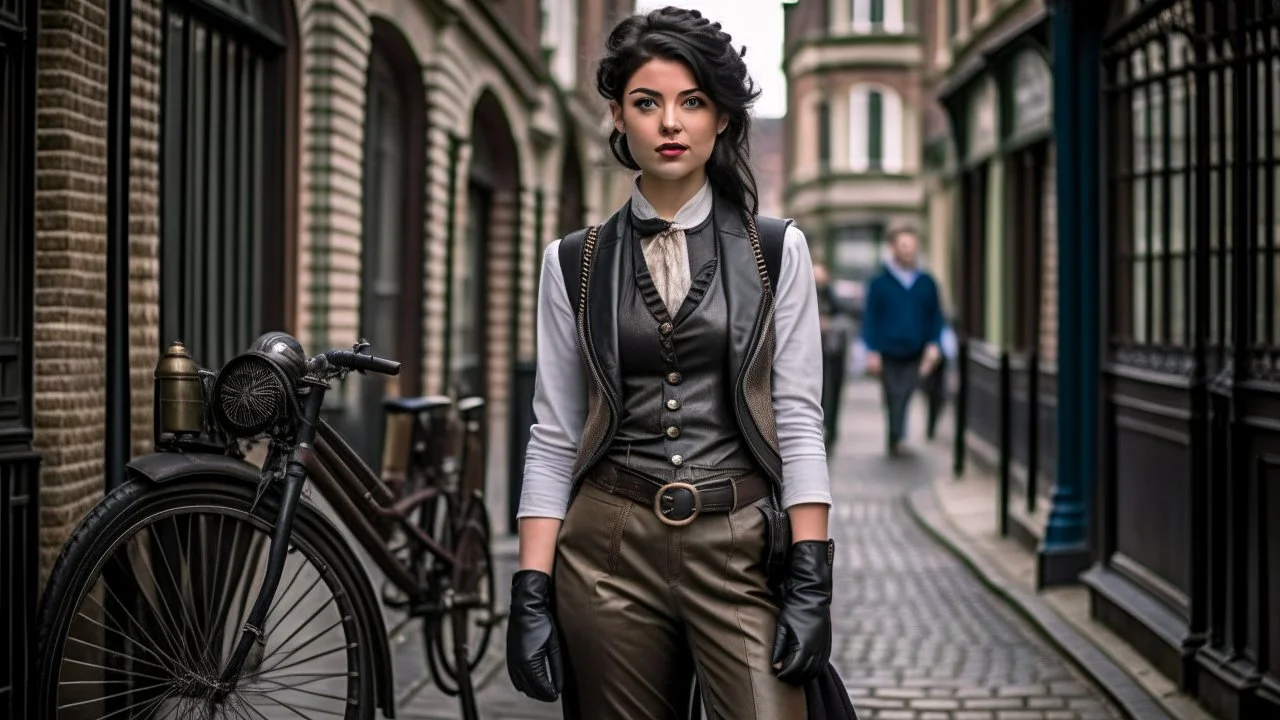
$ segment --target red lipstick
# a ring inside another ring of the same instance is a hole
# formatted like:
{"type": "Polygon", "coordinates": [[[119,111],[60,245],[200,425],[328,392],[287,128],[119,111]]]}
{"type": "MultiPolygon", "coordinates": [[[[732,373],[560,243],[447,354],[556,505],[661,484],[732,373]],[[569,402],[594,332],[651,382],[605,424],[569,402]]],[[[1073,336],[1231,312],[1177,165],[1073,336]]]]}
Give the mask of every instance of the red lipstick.
{"type": "Polygon", "coordinates": [[[679,157],[687,151],[688,147],[682,144],[676,143],[667,143],[657,147],[657,152],[668,158],[675,158],[679,157]]]}

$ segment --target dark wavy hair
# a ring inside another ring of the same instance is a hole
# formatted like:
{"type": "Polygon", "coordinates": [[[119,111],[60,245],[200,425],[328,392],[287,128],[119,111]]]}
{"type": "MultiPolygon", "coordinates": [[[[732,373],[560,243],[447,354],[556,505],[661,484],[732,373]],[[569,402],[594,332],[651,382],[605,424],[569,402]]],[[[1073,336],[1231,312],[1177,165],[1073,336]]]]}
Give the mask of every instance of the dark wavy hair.
{"type": "MultiPolygon", "coordinates": [[[[700,88],[729,120],[725,130],[718,138],[706,166],[708,179],[717,195],[754,216],[758,211],[758,188],[750,163],[750,110],[761,94],[749,75],[743,57],[747,49],[736,50],[721,25],[704,18],[700,12],[669,6],[646,14],[627,17],[617,24],[608,37],[605,56],[599,62],[596,79],[598,91],[605,99],[621,103],[626,86],[633,74],[648,61],[657,58],[681,62],[689,67],[700,88]]],[[[614,128],[610,138],[610,148],[620,163],[631,170],[640,170],[629,149],[625,135],[614,128]]]]}

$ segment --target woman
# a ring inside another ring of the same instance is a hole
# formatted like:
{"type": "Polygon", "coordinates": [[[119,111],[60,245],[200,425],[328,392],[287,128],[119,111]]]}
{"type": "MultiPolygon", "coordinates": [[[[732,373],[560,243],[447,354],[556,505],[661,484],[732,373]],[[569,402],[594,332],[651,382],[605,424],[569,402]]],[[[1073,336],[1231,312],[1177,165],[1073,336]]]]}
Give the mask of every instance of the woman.
{"type": "Polygon", "coordinates": [[[544,254],[538,311],[535,410],[519,512],[520,568],[513,577],[507,665],[516,689],[543,701],[563,698],[566,717],[627,720],[672,719],[686,712],[695,673],[709,718],[805,718],[804,684],[826,666],[830,652],[831,545],[827,525],[830,502],[821,413],[822,357],[815,285],[804,235],[786,226],[777,276],[770,282],[755,231],[757,193],[748,158],[749,109],[759,95],[728,35],[696,11],[667,8],[622,20],[612,32],[597,74],[598,91],[610,102],[615,127],[610,144],[618,161],[638,172],[630,201],[602,226],[553,243],[544,254]],[[789,531],[791,546],[780,545],[785,564],[774,586],[765,570],[770,544],[789,531]]]}

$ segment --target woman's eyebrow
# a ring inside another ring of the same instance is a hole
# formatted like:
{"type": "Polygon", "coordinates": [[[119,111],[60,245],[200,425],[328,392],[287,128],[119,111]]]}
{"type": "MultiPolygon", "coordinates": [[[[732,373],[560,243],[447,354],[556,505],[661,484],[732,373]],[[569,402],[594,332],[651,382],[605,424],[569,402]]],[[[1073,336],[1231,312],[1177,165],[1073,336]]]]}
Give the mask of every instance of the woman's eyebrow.
{"type": "MultiPolygon", "coordinates": [[[[662,94],[652,89],[640,87],[632,90],[629,94],[641,94],[648,95],[655,98],[661,98],[662,94]]],[[[692,88],[680,92],[676,95],[679,97],[701,92],[700,88],[692,88]]]]}

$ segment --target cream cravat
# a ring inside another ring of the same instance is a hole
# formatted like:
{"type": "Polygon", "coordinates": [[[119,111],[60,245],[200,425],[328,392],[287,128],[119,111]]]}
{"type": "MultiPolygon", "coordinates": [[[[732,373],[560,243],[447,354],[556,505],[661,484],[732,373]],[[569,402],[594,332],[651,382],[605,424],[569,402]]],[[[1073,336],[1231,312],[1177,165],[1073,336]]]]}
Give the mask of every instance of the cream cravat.
{"type": "Polygon", "coordinates": [[[688,264],[687,241],[683,226],[672,223],[666,229],[651,237],[642,241],[643,253],[653,282],[669,313],[675,314],[686,297],[691,284],[691,272],[688,264]]]}

